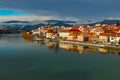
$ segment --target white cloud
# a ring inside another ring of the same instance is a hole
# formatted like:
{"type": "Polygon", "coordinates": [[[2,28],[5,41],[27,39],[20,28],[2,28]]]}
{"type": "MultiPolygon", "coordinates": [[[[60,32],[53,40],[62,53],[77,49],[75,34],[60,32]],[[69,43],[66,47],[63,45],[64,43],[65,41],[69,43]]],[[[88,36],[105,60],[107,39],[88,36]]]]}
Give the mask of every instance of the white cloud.
{"type": "Polygon", "coordinates": [[[0,16],[0,21],[7,21],[14,20],[27,21],[41,21],[50,19],[54,18],[51,16],[0,16]]]}
{"type": "Polygon", "coordinates": [[[72,17],[65,17],[65,20],[74,21],[80,21],[81,19],[80,18],[72,17]]]}
{"type": "Polygon", "coordinates": [[[106,19],[110,20],[120,20],[120,18],[118,17],[110,17],[106,19]]]}
{"type": "Polygon", "coordinates": [[[71,17],[66,17],[52,16],[0,16],[0,22],[14,20],[27,21],[41,21],[54,19],[55,20],[64,20],[75,21],[79,21],[80,19],[79,18],[71,17]]]}

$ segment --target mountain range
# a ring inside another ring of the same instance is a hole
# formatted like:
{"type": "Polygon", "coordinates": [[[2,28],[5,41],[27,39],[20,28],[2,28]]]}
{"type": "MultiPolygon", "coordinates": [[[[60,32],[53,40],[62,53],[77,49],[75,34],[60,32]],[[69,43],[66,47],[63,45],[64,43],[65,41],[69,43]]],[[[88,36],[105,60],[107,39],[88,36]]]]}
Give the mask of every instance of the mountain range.
{"type": "MultiPolygon", "coordinates": [[[[44,20],[46,21],[37,22],[39,21],[35,22],[23,21],[11,21],[1,22],[0,24],[0,28],[11,29],[24,30],[28,30],[35,29],[41,26],[49,26],[47,25],[52,26],[62,26],[69,27],[75,25],[80,25],[81,24],[82,26],[82,23],[78,22],[80,23],[73,21],[69,21],[55,20],[44,20]]],[[[120,20],[103,20],[103,21],[92,23],[87,24],[91,26],[92,26],[99,23],[100,24],[115,24],[119,22],[120,22],[120,20]]]]}
{"type": "Polygon", "coordinates": [[[96,24],[106,24],[110,25],[120,23],[120,20],[104,20],[102,21],[93,23],[87,24],[91,26],[92,26],[96,24]]]}
{"type": "Polygon", "coordinates": [[[24,30],[28,30],[35,29],[41,26],[65,26],[69,27],[74,25],[77,23],[74,21],[69,21],[55,20],[44,20],[46,21],[37,22],[39,21],[35,22],[23,21],[8,21],[0,23],[0,27],[2,28],[9,29],[15,29],[24,30]]]}
{"type": "Polygon", "coordinates": [[[32,23],[28,21],[5,21],[7,22],[2,22],[5,23],[32,23]]]}

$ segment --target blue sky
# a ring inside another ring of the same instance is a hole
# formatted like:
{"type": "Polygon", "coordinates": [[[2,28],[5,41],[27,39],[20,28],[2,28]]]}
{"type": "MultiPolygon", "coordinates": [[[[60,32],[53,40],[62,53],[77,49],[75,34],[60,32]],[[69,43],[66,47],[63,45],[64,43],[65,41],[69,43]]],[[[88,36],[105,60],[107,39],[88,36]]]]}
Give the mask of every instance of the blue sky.
{"type": "Polygon", "coordinates": [[[11,10],[4,9],[0,10],[0,16],[30,16],[30,14],[24,13],[19,11],[11,10]]]}
{"type": "Polygon", "coordinates": [[[29,16],[27,15],[34,16],[55,16],[57,18],[61,18],[63,19],[67,18],[67,20],[70,16],[70,20],[75,19],[75,18],[78,19],[85,21],[92,21],[101,20],[109,18],[120,18],[120,0],[0,0],[0,9],[3,11],[0,11],[0,16],[4,16],[3,15],[7,16],[11,15],[16,16],[29,16]]]}

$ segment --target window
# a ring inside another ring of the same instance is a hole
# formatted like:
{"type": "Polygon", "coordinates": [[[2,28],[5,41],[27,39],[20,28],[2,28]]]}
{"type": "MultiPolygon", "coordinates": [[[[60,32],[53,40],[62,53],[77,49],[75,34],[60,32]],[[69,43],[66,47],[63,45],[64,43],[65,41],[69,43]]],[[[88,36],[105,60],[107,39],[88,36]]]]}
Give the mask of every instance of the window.
{"type": "Polygon", "coordinates": [[[113,36],[111,39],[112,40],[114,40],[113,36]]]}

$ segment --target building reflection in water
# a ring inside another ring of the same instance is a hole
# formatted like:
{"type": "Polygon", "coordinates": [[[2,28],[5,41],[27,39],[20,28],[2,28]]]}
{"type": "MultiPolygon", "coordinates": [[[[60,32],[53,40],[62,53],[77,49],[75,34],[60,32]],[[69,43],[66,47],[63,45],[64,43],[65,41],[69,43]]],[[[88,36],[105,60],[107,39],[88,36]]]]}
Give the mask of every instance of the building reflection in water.
{"type": "MultiPolygon", "coordinates": [[[[109,54],[118,55],[120,56],[120,51],[112,50],[99,47],[87,46],[80,45],[74,44],[65,43],[59,42],[50,42],[38,41],[36,42],[42,44],[40,45],[45,45],[48,49],[53,50],[56,52],[60,51],[58,50],[63,50],[71,52],[80,53],[78,54],[83,54],[87,53],[90,54],[94,54],[98,52],[99,52],[100,55],[105,55],[109,54]]],[[[30,41],[32,42],[33,42],[35,41],[30,41]]],[[[27,40],[29,41],[31,40],[27,40]]]]}
{"type": "Polygon", "coordinates": [[[59,42],[61,43],[57,42],[59,43],[53,42],[50,42],[46,43],[46,46],[50,49],[54,49],[59,50],[60,49],[65,50],[71,52],[80,53],[78,54],[88,53],[92,53],[90,54],[96,53],[97,49],[96,49],[92,47],[80,45],[73,44],[63,43],[59,42]]]}
{"type": "Polygon", "coordinates": [[[120,55],[120,52],[112,50],[105,49],[103,48],[90,46],[86,46],[74,44],[65,43],[59,42],[55,43],[57,42],[47,42],[49,43],[45,43],[48,48],[50,49],[54,49],[56,52],[60,50],[59,49],[71,52],[80,53],[78,54],[83,54],[87,53],[90,54],[94,54],[98,52],[99,52],[100,55],[112,54],[116,55],[120,55]]]}
{"type": "Polygon", "coordinates": [[[56,52],[60,51],[59,50],[59,42],[46,42],[45,45],[46,45],[48,49],[52,49],[56,52]]]}
{"type": "Polygon", "coordinates": [[[106,55],[108,52],[108,50],[103,48],[98,48],[99,53],[102,55],[106,55]]]}
{"type": "Polygon", "coordinates": [[[45,44],[49,49],[53,49],[53,47],[57,44],[54,42],[49,42],[45,44]]]}
{"type": "Polygon", "coordinates": [[[102,55],[104,55],[111,54],[120,56],[120,51],[113,50],[101,48],[98,48],[99,53],[102,55]]]}

